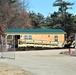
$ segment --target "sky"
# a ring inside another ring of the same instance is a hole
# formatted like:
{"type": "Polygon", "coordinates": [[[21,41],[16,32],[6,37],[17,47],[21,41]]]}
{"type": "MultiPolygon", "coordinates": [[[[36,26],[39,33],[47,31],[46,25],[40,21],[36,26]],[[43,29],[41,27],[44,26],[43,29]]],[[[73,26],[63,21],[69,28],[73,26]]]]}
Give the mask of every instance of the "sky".
{"type": "MultiPolygon", "coordinates": [[[[51,15],[54,11],[58,11],[58,7],[53,7],[53,3],[57,0],[29,0],[29,10],[27,11],[34,11],[35,13],[39,13],[38,12],[45,16],[45,17],[49,15],[50,13],[51,15]]],[[[76,0],[64,0],[66,1],[74,3],[74,6],[73,4],[72,9],[70,9],[67,11],[73,14],[76,15],[76,0]]],[[[70,5],[70,7],[71,7],[71,6],[70,5]]]]}

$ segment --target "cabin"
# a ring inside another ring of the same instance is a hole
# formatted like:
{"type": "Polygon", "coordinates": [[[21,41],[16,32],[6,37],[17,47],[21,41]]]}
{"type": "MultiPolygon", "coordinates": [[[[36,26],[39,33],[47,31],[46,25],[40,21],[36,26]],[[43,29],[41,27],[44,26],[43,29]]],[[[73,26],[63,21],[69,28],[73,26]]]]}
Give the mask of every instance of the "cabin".
{"type": "Polygon", "coordinates": [[[66,32],[61,29],[8,29],[6,30],[7,38],[7,42],[9,42],[9,38],[10,39],[14,38],[15,39],[15,43],[16,47],[30,47],[28,46],[33,47],[51,47],[49,48],[56,47],[62,47],[63,44],[65,40],[65,36],[66,32]]]}

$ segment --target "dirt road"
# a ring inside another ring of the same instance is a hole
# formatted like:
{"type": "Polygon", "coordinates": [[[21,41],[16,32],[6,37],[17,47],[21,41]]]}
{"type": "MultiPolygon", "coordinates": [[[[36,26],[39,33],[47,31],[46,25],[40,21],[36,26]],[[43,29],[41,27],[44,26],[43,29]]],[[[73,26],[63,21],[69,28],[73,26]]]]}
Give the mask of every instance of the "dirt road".
{"type": "MultiPolygon", "coordinates": [[[[74,56],[73,56],[62,54],[59,53],[63,51],[68,51],[68,49],[64,49],[66,50],[62,49],[58,50],[56,49],[54,50],[40,50],[36,51],[38,50],[34,51],[19,51],[21,52],[17,51],[16,54],[16,58],[15,60],[9,59],[5,58],[7,59],[1,59],[0,61],[8,64],[12,66],[14,66],[18,68],[16,69],[17,68],[12,68],[13,69],[11,70],[11,68],[10,66],[9,68],[7,64],[6,68],[7,66],[8,68],[3,69],[5,73],[4,75],[28,75],[30,74],[27,72],[26,71],[28,71],[34,74],[35,75],[76,75],[76,57],[74,56]],[[11,74],[8,73],[10,70],[11,74]],[[13,74],[12,73],[13,72],[17,72],[13,74]],[[18,69],[19,67],[21,69],[18,69]],[[13,70],[15,71],[12,71],[12,70],[13,70]],[[6,73],[7,70],[7,74],[6,73]],[[24,70],[21,70],[22,69],[24,70]],[[25,73],[24,71],[25,70],[25,73]],[[18,72],[18,74],[17,73],[18,72]]],[[[8,56],[10,56],[9,53],[8,56]]]]}
{"type": "Polygon", "coordinates": [[[2,62],[0,62],[0,75],[33,75],[31,73],[18,68],[13,66],[10,66],[2,62]]]}

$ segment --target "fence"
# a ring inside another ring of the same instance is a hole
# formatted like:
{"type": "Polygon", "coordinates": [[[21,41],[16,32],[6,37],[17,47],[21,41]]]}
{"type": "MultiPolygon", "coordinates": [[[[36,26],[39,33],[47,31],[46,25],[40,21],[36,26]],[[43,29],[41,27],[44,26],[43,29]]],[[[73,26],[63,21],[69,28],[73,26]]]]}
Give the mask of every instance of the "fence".
{"type": "Polygon", "coordinates": [[[29,46],[36,47],[43,47],[54,48],[58,48],[56,47],[62,48],[63,47],[63,43],[59,42],[54,42],[48,41],[36,40],[29,40],[19,39],[18,42],[18,47],[31,47],[29,46]]]}
{"type": "Polygon", "coordinates": [[[8,35],[4,36],[0,35],[0,48],[1,58],[6,58],[15,59],[15,38],[14,35],[12,39],[7,39],[8,35]]]}

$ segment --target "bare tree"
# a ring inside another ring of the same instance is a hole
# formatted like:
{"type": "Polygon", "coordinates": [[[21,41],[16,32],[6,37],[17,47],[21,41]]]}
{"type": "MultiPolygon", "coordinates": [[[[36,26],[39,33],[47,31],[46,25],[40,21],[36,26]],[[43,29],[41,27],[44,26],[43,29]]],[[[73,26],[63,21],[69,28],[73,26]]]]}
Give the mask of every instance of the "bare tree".
{"type": "Polygon", "coordinates": [[[8,28],[27,28],[31,27],[30,23],[30,19],[28,13],[27,14],[26,10],[23,9],[21,5],[22,5],[22,3],[20,4],[21,3],[16,4],[17,6],[12,5],[7,2],[8,3],[2,4],[0,4],[0,26],[2,31],[4,31],[8,28]]]}

